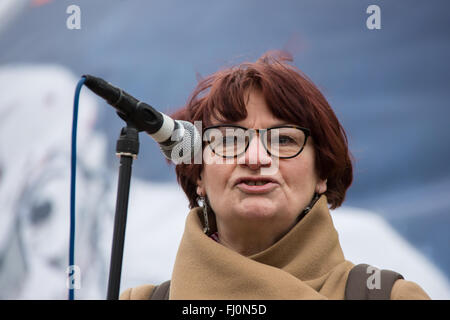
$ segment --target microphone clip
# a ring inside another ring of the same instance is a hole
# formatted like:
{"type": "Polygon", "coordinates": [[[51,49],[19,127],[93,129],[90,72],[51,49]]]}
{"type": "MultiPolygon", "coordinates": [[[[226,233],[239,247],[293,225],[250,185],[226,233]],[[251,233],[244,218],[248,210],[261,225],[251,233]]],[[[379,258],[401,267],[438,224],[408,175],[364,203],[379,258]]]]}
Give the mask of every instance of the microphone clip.
{"type": "Polygon", "coordinates": [[[127,126],[122,128],[121,132],[116,144],[116,155],[119,157],[123,156],[127,156],[131,157],[135,160],[139,152],[139,131],[133,126],[127,123],[127,126]]]}

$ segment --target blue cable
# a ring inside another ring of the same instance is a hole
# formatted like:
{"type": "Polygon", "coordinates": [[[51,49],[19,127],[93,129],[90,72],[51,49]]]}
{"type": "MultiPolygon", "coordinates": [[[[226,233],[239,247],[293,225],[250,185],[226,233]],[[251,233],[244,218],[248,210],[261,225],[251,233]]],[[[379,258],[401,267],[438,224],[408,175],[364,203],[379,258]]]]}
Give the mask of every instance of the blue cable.
{"type": "MultiPolygon", "coordinates": [[[[71,177],[70,200],[70,229],[69,252],[69,273],[68,275],[70,278],[71,272],[75,272],[74,268],[75,264],[74,258],[75,244],[75,201],[76,179],[76,169],[77,147],[77,129],[78,113],[79,97],[82,86],[87,78],[82,77],[78,83],[76,89],[74,99],[73,119],[72,128],[72,134],[71,157],[71,177]]],[[[70,281],[71,280],[69,277],[69,300],[74,300],[74,289],[70,281]]]]}

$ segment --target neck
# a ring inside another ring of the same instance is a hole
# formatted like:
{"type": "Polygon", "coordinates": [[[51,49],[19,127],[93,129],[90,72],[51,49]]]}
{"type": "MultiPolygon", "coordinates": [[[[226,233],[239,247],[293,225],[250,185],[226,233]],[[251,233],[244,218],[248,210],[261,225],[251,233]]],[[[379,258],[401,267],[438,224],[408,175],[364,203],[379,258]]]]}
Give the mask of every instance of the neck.
{"type": "Polygon", "coordinates": [[[278,228],[274,228],[274,222],[258,223],[252,224],[250,225],[242,223],[236,223],[235,227],[227,228],[221,228],[222,224],[217,220],[217,228],[219,236],[219,242],[223,245],[244,256],[250,256],[263,251],[271,246],[286,234],[291,229],[292,225],[280,232],[273,232],[276,230],[281,230],[278,228]]]}

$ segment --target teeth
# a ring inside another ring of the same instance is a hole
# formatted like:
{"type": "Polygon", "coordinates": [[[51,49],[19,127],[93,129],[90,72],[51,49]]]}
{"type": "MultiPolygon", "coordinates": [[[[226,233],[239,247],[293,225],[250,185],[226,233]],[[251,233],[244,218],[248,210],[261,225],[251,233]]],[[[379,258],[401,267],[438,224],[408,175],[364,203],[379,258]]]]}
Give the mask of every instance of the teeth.
{"type": "Polygon", "coordinates": [[[256,186],[254,185],[258,186],[263,185],[267,183],[267,181],[245,181],[246,184],[250,186],[256,186]]]}

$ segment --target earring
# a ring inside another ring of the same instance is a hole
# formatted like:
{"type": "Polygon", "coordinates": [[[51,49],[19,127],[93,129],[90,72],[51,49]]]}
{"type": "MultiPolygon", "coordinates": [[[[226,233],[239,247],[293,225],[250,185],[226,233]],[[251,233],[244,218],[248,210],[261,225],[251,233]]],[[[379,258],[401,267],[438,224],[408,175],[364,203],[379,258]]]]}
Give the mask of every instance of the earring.
{"type": "Polygon", "coordinates": [[[202,207],[204,219],[204,225],[203,232],[206,234],[208,234],[210,230],[209,225],[208,214],[208,210],[206,198],[204,196],[200,196],[200,200],[202,203],[202,207]]]}
{"type": "Polygon", "coordinates": [[[317,201],[319,199],[320,195],[320,194],[315,192],[312,200],[308,206],[304,209],[303,214],[305,214],[309,213],[309,212],[317,201]]]}
{"type": "Polygon", "coordinates": [[[309,204],[305,208],[297,218],[297,222],[299,222],[306,214],[310,212],[314,205],[320,197],[322,195],[316,192],[315,192],[313,196],[313,198],[309,204]]]}

